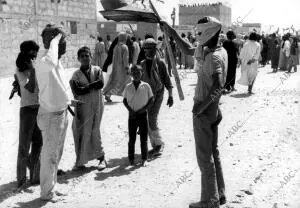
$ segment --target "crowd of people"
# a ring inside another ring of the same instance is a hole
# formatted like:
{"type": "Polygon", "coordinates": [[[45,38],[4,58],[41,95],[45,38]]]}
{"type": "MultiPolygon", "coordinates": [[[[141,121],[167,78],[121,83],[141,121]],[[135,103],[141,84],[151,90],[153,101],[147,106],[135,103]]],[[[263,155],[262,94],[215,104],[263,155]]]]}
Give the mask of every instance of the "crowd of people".
{"type": "MultiPolygon", "coordinates": [[[[128,151],[128,165],[136,165],[135,158],[135,148],[136,136],[140,135],[141,145],[141,166],[147,166],[148,156],[156,156],[161,154],[165,145],[158,124],[158,117],[166,90],[168,94],[167,104],[170,108],[174,104],[171,79],[172,73],[169,55],[164,41],[166,37],[160,36],[156,41],[153,35],[147,33],[143,40],[121,31],[113,41],[108,35],[105,41],[99,36],[93,55],[91,49],[85,46],[78,49],[77,56],[80,66],[73,74],[69,82],[74,99],[69,98],[67,91],[67,84],[61,72],[64,69],[60,59],[66,52],[66,46],[65,34],[62,29],[54,25],[48,24],[43,31],[42,35],[45,52],[40,60],[35,60],[39,51],[39,46],[33,41],[24,41],[20,46],[20,52],[16,61],[17,69],[12,94],[17,91],[21,98],[18,159],[17,166],[17,175],[18,187],[22,188],[28,185],[26,181],[26,170],[29,166],[31,184],[41,184],[41,200],[52,201],[62,194],[54,189],[59,171],[58,166],[61,158],[68,125],[68,112],[73,115],[72,130],[74,140],[76,159],[73,171],[83,170],[88,161],[98,160],[98,171],[104,170],[107,165],[104,148],[101,141],[100,125],[104,111],[104,99],[108,102],[112,102],[111,95],[123,96],[123,103],[128,112],[128,130],[129,134],[128,151]],[[104,86],[104,72],[111,70],[106,84],[104,86]],[[148,136],[153,149],[148,152],[148,136]]],[[[232,30],[223,35],[221,23],[213,17],[204,17],[198,21],[197,26],[198,33],[195,37],[191,33],[179,35],[168,23],[161,21],[161,27],[166,33],[175,59],[179,68],[194,68],[198,75],[194,98],[193,115],[193,126],[196,148],[196,155],[202,178],[200,202],[191,204],[190,207],[218,207],[226,202],[225,186],[218,146],[218,126],[223,118],[219,105],[220,96],[235,90],[237,66],[241,65],[241,76],[237,83],[248,86],[248,93],[253,94],[252,89],[256,78],[259,65],[264,66],[270,62],[274,73],[278,70],[297,71],[297,66],[299,62],[298,38],[288,33],[281,38],[276,34],[259,36],[256,32],[252,32],[248,35],[235,34],[232,30]],[[223,92],[216,97],[216,91],[223,92]]]]}

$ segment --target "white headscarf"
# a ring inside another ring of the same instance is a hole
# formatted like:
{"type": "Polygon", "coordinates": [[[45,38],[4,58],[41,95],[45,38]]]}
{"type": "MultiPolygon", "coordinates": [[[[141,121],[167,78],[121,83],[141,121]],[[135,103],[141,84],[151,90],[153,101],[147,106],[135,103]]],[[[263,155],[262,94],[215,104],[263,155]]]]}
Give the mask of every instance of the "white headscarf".
{"type": "Polygon", "coordinates": [[[203,18],[199,21],[204,20],[202,21],[206,23],[198,23],[196,26],[196,28],[197,32],[201,32],[201,34],[198,38],[198,41],[199,45],[203,45],[213,37],[218,32],[221,30],[222,26],[220,22],[220,21],[213,17],[208,16],[203,18]]]}

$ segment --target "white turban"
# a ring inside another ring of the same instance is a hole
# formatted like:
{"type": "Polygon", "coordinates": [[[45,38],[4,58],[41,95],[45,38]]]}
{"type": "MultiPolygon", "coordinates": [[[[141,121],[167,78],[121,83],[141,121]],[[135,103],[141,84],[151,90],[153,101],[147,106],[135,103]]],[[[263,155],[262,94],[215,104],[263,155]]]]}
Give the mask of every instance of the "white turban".
{"type": "Polygon", "coordinates": [[[196,29],[199,34],[200,31],[201,35],[198,37],[198,41],[200,45],[203,45],[213,37],[221,30],[222,26],[219,20],[215,19],[217,18],[207,16],[199,20],[198,24],[196,25],[196,29]]]}

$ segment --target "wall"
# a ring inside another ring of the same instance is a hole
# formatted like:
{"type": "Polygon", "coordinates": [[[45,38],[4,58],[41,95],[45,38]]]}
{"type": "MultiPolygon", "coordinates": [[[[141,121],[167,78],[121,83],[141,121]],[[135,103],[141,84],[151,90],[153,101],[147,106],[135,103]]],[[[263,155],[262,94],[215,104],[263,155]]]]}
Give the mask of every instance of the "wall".
{"type": "MultiPolygon", "coordinates": [[[[115,38],[119,32],[129,30],[127,31],[131,32],[131,30],[129,26],[129,23],[124,22],[120,23],[111,21],[112,22],[98,22],[98,32],[101,37],[105,40],[107,35],[110,35],[112,40],[113,40],[114,36],[115,38]]],[[[157,24],[141,22],[137,22],[139,23],[130,23],[134,32],[135,35],[143,40],[146,33],[150,33],[154,35],[155,39],[157,36],[158,26],[157,24]]]]}
{"type": "Polygon", "coordinates": [[[51,3],[51,0],[6,0],[8,5],[3,5],[0,9],[0,47],[3,55],[0,58],[0,77],[13,75],[15,68],[15,60],[19,51],[19,46],[22,41],[27,40],[35,40],[40,46],[40,56],[43,52],[42,40],[40,34],[47,23],[57,23],[61,24],[68,35],[67,42],[67,53],[62,57],[62,61],[65,68],[78,66],[77,56],[76,58],[77,51],[80,47],[85,45],[94,49],[96,41],[93,37],[95,37],[97,33],[96,9],[96,0],[61,0],[56,9],[56,3],[51,3]],[[77,34],[70,34],[71,24],[77,25],[77,34]]]}
{"type": "Polygon", "coordinates": [[[200,5],[198,6],[193,6],[195,7],[189,6],[179,6],[179,25],[195,25],[198,21],[201,18],[205,16],[211,16],[216,18],[221,21],[224,26],[229,26],[231,23],[231,8],[224,5],[210,5],[212,6],[206,5],[200,5]]]}

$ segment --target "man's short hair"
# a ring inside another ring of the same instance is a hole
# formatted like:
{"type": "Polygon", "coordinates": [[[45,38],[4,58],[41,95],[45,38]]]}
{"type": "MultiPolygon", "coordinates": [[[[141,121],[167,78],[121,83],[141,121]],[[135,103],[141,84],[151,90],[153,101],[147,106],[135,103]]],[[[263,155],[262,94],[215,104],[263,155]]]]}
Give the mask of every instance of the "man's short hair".
{"type": "Polygon", "coordinates": [[[80,48],[77,53],[77,56],[80,57],[81,53],[86,52],[88,52],[91,57],[91,51],[89,47],[85,46],[84,46],[80,48]]]}
{"type": "Polygon", "coordinates": [[[141,65],[138,65],[136,64],[131,67],[131,71],[136,70],[138,70],[142,72],[143,69],[142,69],[141,65]]]}

